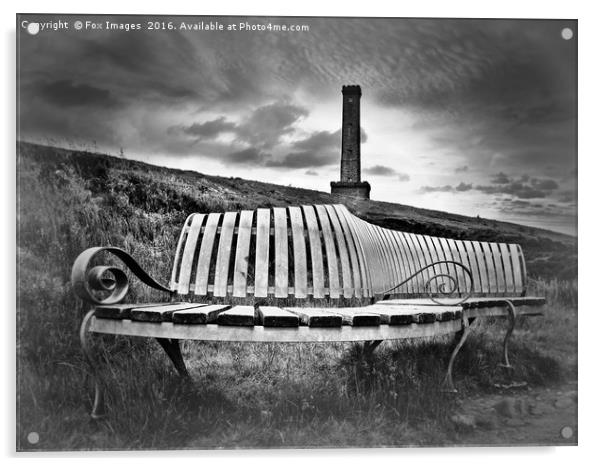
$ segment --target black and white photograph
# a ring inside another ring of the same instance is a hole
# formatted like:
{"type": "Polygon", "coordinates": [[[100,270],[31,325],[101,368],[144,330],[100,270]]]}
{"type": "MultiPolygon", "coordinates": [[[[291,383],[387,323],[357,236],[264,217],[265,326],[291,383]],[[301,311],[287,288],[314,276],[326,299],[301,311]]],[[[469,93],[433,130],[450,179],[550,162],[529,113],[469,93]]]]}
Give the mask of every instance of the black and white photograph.
{"type": "Polygon", "coordinates": [[[222,15],[16,14],[16,452],[89,451],[574,446],[578,445],[577,68],[578,20],[573,18],[352,17],[222,15]]]}

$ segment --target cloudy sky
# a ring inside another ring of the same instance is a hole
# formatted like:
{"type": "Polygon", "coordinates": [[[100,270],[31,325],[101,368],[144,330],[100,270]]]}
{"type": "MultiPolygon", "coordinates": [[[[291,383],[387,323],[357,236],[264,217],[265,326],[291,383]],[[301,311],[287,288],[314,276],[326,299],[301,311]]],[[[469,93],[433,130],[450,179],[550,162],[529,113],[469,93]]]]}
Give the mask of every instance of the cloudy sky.
{"type": "Polygon", "coordinates": [[[577,25],[575,21],[309,18],[29,16],[19,17],[19,114],[20,139],[69,146],[90,147],[116,154],[161,165],[329,191],[329,182],[339,177],[342,84],[359,84],[362,88],[362,177],[371,183],[373,199],[521,223],[574,234],[576,227],[576,109],[577,25]],[[29,34],[22,21],[45,23],[60,20],[69,22],[69,30],[42,29],[37,35],[29,34]],[[240,24],[302,26],[300,31],[240,31],[240,24]],[[188,30],[201,21],[222,23],[223,31],[188,30]],[[141,30],[107,30],[106,20],[116,24],[141,24],[141,30]],[[174,29],[147,30],[147,21],[172,22],[174,29]],[[104,29],[85,28],[85,21],[102,23],[104,29]],[[74,30],[76,19],[84,22],[83,30],[74,30]],[[226,30],[231,23],[237,30],[226,30]]]}

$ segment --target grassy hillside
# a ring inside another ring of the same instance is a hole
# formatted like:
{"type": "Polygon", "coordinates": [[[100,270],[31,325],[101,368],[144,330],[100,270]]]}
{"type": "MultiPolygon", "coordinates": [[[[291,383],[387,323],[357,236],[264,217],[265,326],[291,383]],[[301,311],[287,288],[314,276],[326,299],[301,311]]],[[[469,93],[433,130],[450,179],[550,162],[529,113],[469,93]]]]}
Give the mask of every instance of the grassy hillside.
{"type": "MultiPolygon", "coordinates": [[[[35,183],[37,191],[52,188],[57,196],[62,190],[68,199],[78,189],[89,192],[90,200],[97,208],[112,212],[116,219],[120,214],[127,218],[151,216],[164,223],[166,229],[177,229],[188,214],[194,212],[220,211],[262,207],[327,203],[343,203],[358,216],[378,225],[403,231],[462,239],[520,243],[525,251],[528,272],[532,277],[568,279],[576,278],[577,268],[576,238],[550,231],[498,221],[464,216],[384,202],[354,200],[322,192],[242,179],[206,175],[195,172],[170,169],[110,156],[21,143],[19,147],[22,192],[28,190],[28,183],[35,183]]],[[[28,215],[27,205],[22,203],[21,214],[28,215]]],[[[27,225],[22,225],[22,231],[26,233],[27,225]]],[[[170,252],[174,245],[166,245],[170,252]]]]}
{"type": "MultiPolygon", "coordinates": [[[[69,273],[76,255],[91,245],[115,245],[130,251],[151,275],[165,281],[169,274],[174,247],[181,226],[189,213],[296,204],[342,202],[361,217],[378,224],[407,231],[485,240],[516,241],[524,246],[531,275],[547,278],[536,282],[549,301],[545,317],[536,322],[520,322],[518,334],[511,347],[515,376],[536,386],[576,376],[576,239],[532,228],[372,201],[354,202],[319,192],[163,168],[107,156],[18,143],[17,344],[17,449],[55,449],[206,448],[211,447],[454,444],[461,440],[450,419],[458,403],[438,390],[451,348],[446,338],[424,344],[404,341],[382,345],[373,360],[363,360],[356,346],[348,344],[321,345],[229,344],[186,342],[183,350],[195,382],[193,387],[179,385],[163,353],[153,340],[107,336],[95,338],[97,353],[105,364],[109,414],[107,421],[91,423],[88,416],[91,401],[90,379],[77,336],[85,306],[73,296],[69,273]],[[26,440],[29,432],[38,432],[40,441],[33,445],[26,440]]],[[[504,326],[499,324],[484,325],[458,357],[456,379],[462,393],[489,392],[507,376],[498,368],[504,326]]],[[[134,281],[128,300],[165,300],[134,281]]]]}

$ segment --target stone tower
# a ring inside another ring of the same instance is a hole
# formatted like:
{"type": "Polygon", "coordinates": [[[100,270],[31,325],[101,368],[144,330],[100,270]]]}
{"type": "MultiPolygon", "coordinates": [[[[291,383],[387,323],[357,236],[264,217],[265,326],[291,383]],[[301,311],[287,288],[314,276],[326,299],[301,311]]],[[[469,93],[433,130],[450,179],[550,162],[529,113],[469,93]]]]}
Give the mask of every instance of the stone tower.
{"type": "Polygon", "coordinates": [[[331,193],[349,196],[361,199],[369,199],[370,191],[371,188],[369,183],[361,181],[361,162],[360,145],[361,141],[360,124],[360,108],[361,88],[357,85],[347,85],[342,87],[343,101],[342,133],[341,160],[340,181],[336,182],[331,182],[331,193]]]}

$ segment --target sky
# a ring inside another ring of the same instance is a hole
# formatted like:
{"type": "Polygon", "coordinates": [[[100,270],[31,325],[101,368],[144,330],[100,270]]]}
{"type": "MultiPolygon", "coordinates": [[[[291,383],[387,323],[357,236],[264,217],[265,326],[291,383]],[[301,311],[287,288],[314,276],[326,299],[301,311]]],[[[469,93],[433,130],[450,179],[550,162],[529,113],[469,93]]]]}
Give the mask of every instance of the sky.
{"type": "Polygon", "coordinates": [[[576,235],[577,191],[577,22],[570,20],[488,20],[466,19],[191,17],[26,15],[18,17],[18,139],[100,151],[161,165],[216,175],[233,176],[326,191],[339,177],[341,134],[342,84],[361,85],[362,179],[372,184],[371,199],[513,222],[576,235]],[[82,29],[76,30],[75,21],[82,21],[82,29]],[[211,23],[218,28],[205,30],[211,23]]]}

